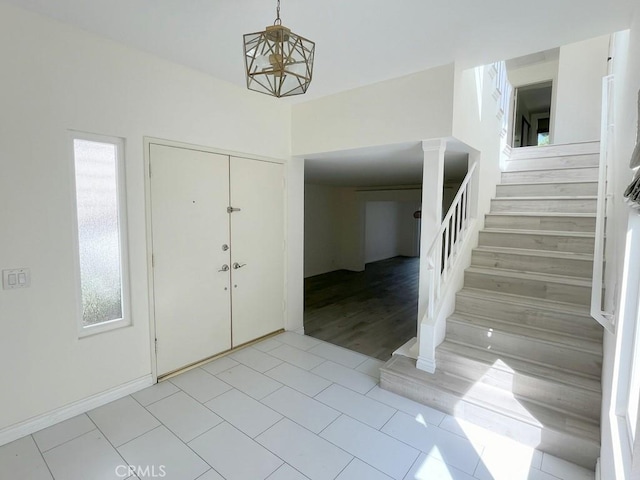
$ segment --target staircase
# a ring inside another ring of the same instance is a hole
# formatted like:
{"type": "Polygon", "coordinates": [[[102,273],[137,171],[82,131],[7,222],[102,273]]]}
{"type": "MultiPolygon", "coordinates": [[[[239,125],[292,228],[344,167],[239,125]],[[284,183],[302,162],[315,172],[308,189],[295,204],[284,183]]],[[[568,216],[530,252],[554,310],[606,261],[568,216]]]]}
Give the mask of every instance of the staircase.
{"type": "Polygon", "coordinates": [[[455,312],[448,318],[446,339],[436,350],[437,373],[429,374],[415,368],[416,361],[396,354],[381,370],[381,386],[386,388],[593,470],[599,451],[600,435],[599,428],[601,395],[602,329],[589,315],[593,258],[599,151],[599,143],[515,149],[501,180],[469,267],[465,271],[464,287],[457,294],[455,312]]]}

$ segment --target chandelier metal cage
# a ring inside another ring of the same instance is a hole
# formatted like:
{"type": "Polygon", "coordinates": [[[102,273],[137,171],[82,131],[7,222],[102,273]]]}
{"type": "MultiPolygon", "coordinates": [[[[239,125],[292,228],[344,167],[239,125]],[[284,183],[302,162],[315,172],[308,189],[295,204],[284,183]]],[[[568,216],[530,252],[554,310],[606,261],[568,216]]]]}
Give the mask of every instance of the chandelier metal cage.
{"type": "Polygon", "coordinates": [[[277,97],[284,97],[303,94],[307,91],[312,79],[315,48],[315,43],[293,32],[282,24],[280,17],[280,0],[277,0],[277,16],[273,26],[269,26],[263,31],[243,35],[246,80],[248,89],[277,97]]]}

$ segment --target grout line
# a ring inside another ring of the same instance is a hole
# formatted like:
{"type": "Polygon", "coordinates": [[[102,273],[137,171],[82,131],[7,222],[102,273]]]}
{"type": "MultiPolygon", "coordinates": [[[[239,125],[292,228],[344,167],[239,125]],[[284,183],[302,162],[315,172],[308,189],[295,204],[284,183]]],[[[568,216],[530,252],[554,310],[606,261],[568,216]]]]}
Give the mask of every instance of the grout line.
{"type": "MultiPolygon", "coordinates": [[[[40,449],[32,434],[30,434],[31,440],[36,447],[36,449],[45,466],[49,472],[53,480],[54,479],[55,480],[55,476],[53,474],[49,465],[44,457],[44,454],[40,449]]],[[[68,442],[64,442],[62,445],[68,442]]],[[[49,451],[53,450],[54,449],[50,449],[49,451]]]]}
{"type": "Polygon", "coordinates": [[[80,416],[85,415],[94,426],[90,431],[84,432],[57,445],[46,450],[42,450],[35,439],[34,435],[45,429],[40,430],[31,435],[36,446],[40,452],[42,454],[46,453],[54,449],[67,443],[80,437],[97,429],[97,427],[95,424],[85,412],[79,415],[70,419],[64,420],[55,424],[48,428],[59,425],[59,424],[72,419],[80,416]]]}

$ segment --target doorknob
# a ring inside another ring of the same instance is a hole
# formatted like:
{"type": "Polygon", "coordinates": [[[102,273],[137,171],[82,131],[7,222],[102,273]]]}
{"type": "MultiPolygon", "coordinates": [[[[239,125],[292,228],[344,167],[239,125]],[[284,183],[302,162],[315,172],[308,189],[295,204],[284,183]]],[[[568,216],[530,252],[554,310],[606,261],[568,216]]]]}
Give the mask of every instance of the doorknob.
{"type": "Polygon", "coordinates": [[[234,270],[235,269],[239,269],[245,266],[247,264],[240,264],[237,262],[236,261],[233,265],[234,270]]]}
{"type": "MultiPolygon", "coordinates": [[[[226,264],[224,264],[220,270],[217,271],[220,272],[225,272],[229,271],[229,266],[226,264]]],[[[235,269],[235,266],[234,267],[235,269]]]]}

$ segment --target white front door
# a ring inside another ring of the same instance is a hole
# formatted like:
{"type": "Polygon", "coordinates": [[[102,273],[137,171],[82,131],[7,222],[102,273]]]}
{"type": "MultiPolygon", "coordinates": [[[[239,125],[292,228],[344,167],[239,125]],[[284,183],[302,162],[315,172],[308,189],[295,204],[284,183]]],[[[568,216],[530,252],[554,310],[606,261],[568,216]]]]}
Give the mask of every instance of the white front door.
{"type": "Polygon", "coordinates": [[[157,372],[159,376],[172,372],[231,348],[230,270],[222,271],[225,265],[230,266],[230,250],[223,249],[230,244],[227,207],[229,203],[229,157],[201,151],[151,144],[150,148],[152,229],[155,320],[157,344],[157,372]]]}
{"type": "Polygon", "coordinates": [[[284,176],[283,165],[279,164],[236,157],[231,157],[230,177],[231,191],[231,206],[240,210],[231,214],[232,267],[233,343],[234,347],[283,328],[284,324],[284,176]]]}

